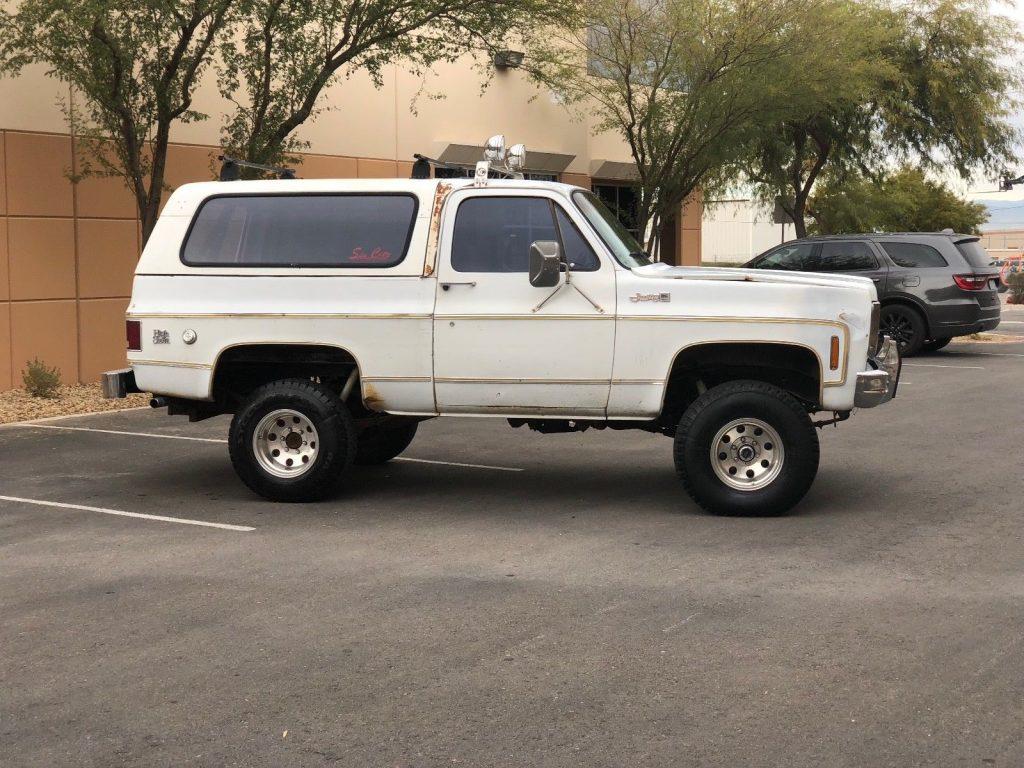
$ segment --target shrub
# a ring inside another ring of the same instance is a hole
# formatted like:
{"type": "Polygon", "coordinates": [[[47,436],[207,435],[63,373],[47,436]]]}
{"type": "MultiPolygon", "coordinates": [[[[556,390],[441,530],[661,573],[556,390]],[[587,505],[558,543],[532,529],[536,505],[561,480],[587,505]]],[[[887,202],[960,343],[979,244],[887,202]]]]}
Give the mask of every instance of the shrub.
{"type": "Polygon", "coordinates": [[[1019,271],[1012,274],[1007,277],[1007,282],[1010,288],[1011,294],[1009,302],[1015,304],[1024,304],[1024,271],[1019,271]]]}
{"type": "Polygon", "coordinates": [[[50,368],[38,359],[33,359],[23,372],[22,378],[25,389],[33,396],[43,398],[56,398],[61,384],[61,374],[58,368],[50,368]]]}

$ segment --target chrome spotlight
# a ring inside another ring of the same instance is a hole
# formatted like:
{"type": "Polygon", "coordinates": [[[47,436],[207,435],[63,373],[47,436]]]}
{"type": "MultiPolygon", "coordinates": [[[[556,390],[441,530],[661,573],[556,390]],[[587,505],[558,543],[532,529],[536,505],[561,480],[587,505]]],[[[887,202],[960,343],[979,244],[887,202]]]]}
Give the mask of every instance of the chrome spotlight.
{"type": "Polygon", "coordinates": [[[519,172],[525,168],[527,151],[525,144],[520,143],[509,148],[507,155],[507,166],[509,170],[519,172]]]}
{"type": "Polygon", "coordinates": [[[484,151],[484,156],[487,161],[494,163],[501,163],[505,160],[506,154],[505,139],[504,135],[499,134],[491,137],[487,140],[484,151]]]}

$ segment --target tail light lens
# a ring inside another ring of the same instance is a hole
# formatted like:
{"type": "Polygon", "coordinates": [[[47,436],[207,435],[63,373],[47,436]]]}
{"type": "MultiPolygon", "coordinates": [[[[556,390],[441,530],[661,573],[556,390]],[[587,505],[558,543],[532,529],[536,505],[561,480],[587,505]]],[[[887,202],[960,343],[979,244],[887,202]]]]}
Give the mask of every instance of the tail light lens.
{"type": "Polygon", "coordinates": [[[954,280],[957,286],[966,291],[978,291],[987,289],[990,278],[986,276],[966,275],[954,275],[954,280]]]}
{"type": "Polygon", "coordinates": [[[127,349],[130,351],[141,351],[141,322],[136,320],[126,320],[126,327],[127,349]]]}

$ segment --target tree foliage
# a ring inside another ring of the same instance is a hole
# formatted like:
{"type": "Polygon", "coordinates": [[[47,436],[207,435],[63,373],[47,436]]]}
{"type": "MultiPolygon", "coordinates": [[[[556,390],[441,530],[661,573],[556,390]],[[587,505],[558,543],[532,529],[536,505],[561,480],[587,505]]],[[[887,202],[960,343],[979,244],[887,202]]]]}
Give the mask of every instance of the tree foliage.
{"type": "Polygon", "coordinates": [[[639,191],[638,223],[643,231],[651,224],[648,245],[653,251],[665,223],[678,213],[682,202],[699,187],[709,190],[724,180],[724,171],[735,162],[747,136],[758,123],[776,114],[785,100],[790,74],[805,70],[813,40],[812,30],[790,23],[823,0],[585,0],[583,12],[588,23],[554,36],[546,47],[536,51],[532,74],[583,112],[596,116],[596,130],[613,131],[625,139],[637,168],[639,191]]]}
{"type": "Polygon", "coordinates": [[[804,19],[836,36],[832,57],[822,60],[822,73],[828,73],[815,88],[794,90],[788,116],[764,122],[751,143],[743,168],[764,199],[778,201],[794,221],[798,236],[804,236],[807,202],[817,181],[826,170],[836,178],[853,171],[877,176],[901,161],[951,170],[966,178],[978,168],[997,169],[1011,157],[1017,134],[1006,120],[1021,82],[1012,58],[1020,40],[1010,20],[990,14],[986,0],[917,0],[892,7],[862,0],[833,6],[822,19],[804,19]]]}
{"type": "Polygon", "coordinates": [[[984,205],[962,199],[943,183],[928,179],[925,173],[918,167],[904,167],[878,180],[859,174],[848,175],[844,178],[826,177],[818,186],[809,201],[808,212],[813,221],[811,229],[814,234],[840,234],[866,232],[927,231],[937,232],[949,228],[958,233],[976,234],[989,215],[984,205]]]}
{"type": "Polygon", "coordinates": [[[97,167],[83,170],[123,178],[136,201],[145,240],[155,225],[163,192],[167,150],[172,124],[205,118],[191,107],[195,90],[208,65],[215,41],[232,19],[232,0],[142,0],[128,4],[101,0],[23,0],[13,12],[0,16],[0,67],[15,74],[28,63],[43,63],[51,75],[72,86],[77,113],[69,102],[63,106],[78,135],[93,147],[89,155],[97,167]]]}
{"type": "Polygon", "coordinates": [[[421,71],[439,62],[455,60],[471,52],[487,53],[508,46],[510,38],[523,45],[530,31],[554,24],[571,23],[575,17],[576,0],[248,0],[239,32],[221,45],[220,89],[237,107],[224,128],[224,145],[251,161],[274,162],[305,146],[294,131],[323,108],[322,93],[333,83],[359,70],[368,73],[375,85],[381,87],[386,66],[400,61],[406,70],[421,71]]]}

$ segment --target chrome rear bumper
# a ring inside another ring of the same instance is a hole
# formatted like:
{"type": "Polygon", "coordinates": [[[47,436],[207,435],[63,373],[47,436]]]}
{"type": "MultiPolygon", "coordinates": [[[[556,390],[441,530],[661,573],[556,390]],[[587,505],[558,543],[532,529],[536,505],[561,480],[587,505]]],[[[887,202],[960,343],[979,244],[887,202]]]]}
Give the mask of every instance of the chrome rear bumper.
{"type": "Polygon", "coordinates": [[[901,360],[897,344],[886,335],[875,356],[870,357],[868,362],[874,368],[857,374],[854,406],[860,408],[870,408],[886,403],[895,397],[901,370],[901,360]]]}
{"type": "Polygon", "coordinates": [[[140,392],[136,384],[134,372],[131,367],[103,373],[101,377],[102,394],[105,399],[116,399],[125,398],[127,394],[140,392]]]}

